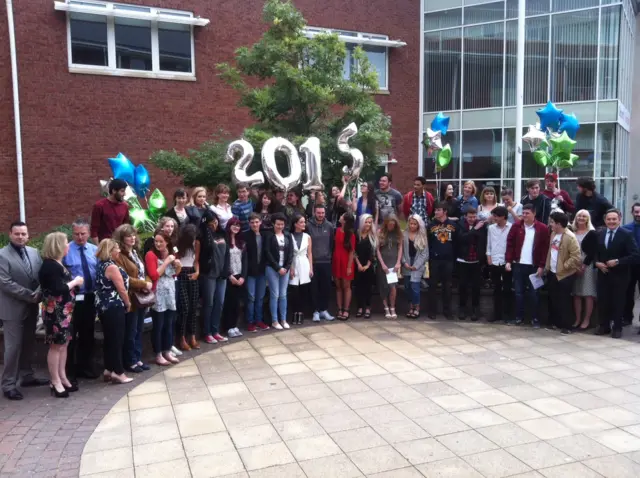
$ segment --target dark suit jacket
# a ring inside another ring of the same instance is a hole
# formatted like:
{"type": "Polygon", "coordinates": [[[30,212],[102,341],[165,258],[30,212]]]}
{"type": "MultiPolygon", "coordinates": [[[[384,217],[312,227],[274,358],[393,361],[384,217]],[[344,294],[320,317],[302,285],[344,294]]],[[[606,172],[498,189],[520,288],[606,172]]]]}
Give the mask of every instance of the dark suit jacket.
{"type": "Polygon", "coordinates": [[[266,256],[264,249],[269,233],[261,233],[262,241],[262,248],[260,252],[260,261],[258,261],[258,255],[256,235],[252,230],[250,230],[242,234],[246,245],[248,264],[248,276],[254,277],[263,275],[265,274],[266,256]]]}
{"type": "Polygon", "coordinates": [[[640,252],[633,236],[629,231],[619,227],[614,235],[612,244],[607,248],[605,242],[607,240],[609,229],[604,229],[598,232],[598,246],[595,261],[605,263],[609,260],[615,259],[619,260],[619,265],[610,269],[608,274],[618,277],[628,276],[630,265],[640,263],[640,252]]]}

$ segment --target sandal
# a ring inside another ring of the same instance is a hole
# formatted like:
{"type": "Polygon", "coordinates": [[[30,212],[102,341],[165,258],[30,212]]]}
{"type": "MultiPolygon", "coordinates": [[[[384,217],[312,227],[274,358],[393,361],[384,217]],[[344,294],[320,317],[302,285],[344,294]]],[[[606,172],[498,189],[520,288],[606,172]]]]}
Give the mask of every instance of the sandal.
{"type": "Polygon", "coordinates": [[[414,308],[413,319],[418,319],[420,316],[420,312],[419,308],[414,308]]]}
{"type": "Polygon", "coordinates": [[[371,312],[368,308],[366,311],[365,309],[364,317],[365,319],[369,319],[371,316],[371,312]]]}
{"type": "Polygon", "coordinates": [[[414,313],[414,307],[412,306],[411,305],[410,310],[404,315],[408,318],[412,318],[414,313]]]}
{"type": "Polygon", "coordinates": [[[392,319],[397,319],[398,317],[396,313],[395,308],[390,308],[390,315],[392,319]]]}
{"type": "Polygon", "coordinates": [[[384,307],[385,314],[385,318],[387,319],[391,319],[392,317],[389,307],[384,307]]]}
{"type": "Polygon", "coordinates": [[[356,313],[355,316],[356,318],[360,318],[364,315],[363,314],[362,308],[359,308],[356,313]]]}

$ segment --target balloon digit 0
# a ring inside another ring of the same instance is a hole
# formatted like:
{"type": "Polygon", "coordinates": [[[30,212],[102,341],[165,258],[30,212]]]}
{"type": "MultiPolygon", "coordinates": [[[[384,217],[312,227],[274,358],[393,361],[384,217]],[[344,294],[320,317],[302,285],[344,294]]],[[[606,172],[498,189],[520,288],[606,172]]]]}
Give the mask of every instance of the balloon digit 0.
{"type": "Polygon", "coordinates": [[[267,178],[273,185],[282,190],[287,191],[297,186],[300,182],[302,173],[300,159],[294,145],[289,141],[284,138],[278,137],[274,137],[267,140],[262,147],[262,165],[267,178]],[[286,155],[290,172],[288,176],[284,177],[278,172],[275,155],[279,151],[286,155]]]}

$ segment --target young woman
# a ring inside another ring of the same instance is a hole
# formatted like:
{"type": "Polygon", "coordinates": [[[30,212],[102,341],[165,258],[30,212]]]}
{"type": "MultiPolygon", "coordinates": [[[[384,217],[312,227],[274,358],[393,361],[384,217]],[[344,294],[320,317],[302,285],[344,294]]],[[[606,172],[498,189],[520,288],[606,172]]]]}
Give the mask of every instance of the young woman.
{"type": "Polygon", "coordinates": [[[491,223],[491,212],[498,204],[495,188],[488,186],[483,189],[480,196],[480,204],[477,209],[478,215],[477,214],[478,220],[487,223],[491,223]]]}
{"type": "Polygon", "coordinates": [[[348,181],[346,177],[342,178],[343,185],[341,190],[338,186],[333,186],[331,190],[331,198],[327,210],[327,218],[335,227],[339,227],[340,223],[340,219],[345,212],[349,209],[346,204],[344,198],[348,181]]]}
{"type": "Polygon", "coordinates": [[[447,208],[447,214],[450,219],[456,220],[460,219],[457,216],[459,211],[458,206],[458,202],[455,195],[455,190],[453,184],[448,184],[443,187],[442,194],[443,199],[442,200],[443,204],[446,204],[447,208]]]}
{"type": "Polygon", "coordinates": [[[196,187],[192,190],[191,199],[188,206],[185,208],[191,223],[198,227],[200,223],[204,211],[208,209],[207,200],[207,190],[203,187],[196,187]]]}
{"type": "Polygon", "coordinates": [[[223,311],[223,325],[222,330],[227,330],[229,338],[239,337],[243,335],[237,326],[238,322],[238,314],[241,302],[246,304],[245,295],[245,283],[247,276],[247,249],[241,233],[241,222],[237,217],[233,217],[227,222],[226,233],[229,250],[229,261],[228,280],[226,288],[225,301],[223,311]]]}
{"type": "Polygon", "coordinates": [[[225,230],[227,222],[233,216],[232,207],[228,202],[230,195],[230,188],[225,184],[218,184],[214,192],[213,204],[211,207],[218,217],[221,229],[225,230]]]}
{"type": "Polygon", "coordinates": [[[287,226],[291,226],[294,216],[299,215],[305,215],[305,209],[302,204],[301,199],[301,195],[299,191],[295,190],[291,190],[287,192],[286,201],[286,205],[284,209],[287,222],[287,226]]]}
{"type": "Polygon", "coordinates": [[[250,230],[244,234],[244,241],[246,245],[248,266],[247,271],[246,285],[247,301],[246,307],[247,331],[256,333],[258,329],[263,330],[268,330],[269,328],[263,321],[263,305],[266,289],[266,279],[265,274],[266,260],[264,250],[264,246],[267,234],[261,231],[261,223],[260,216],[254,212],[249,217],[250,230]]]}
{"type": "Polygon", "coordinates": [[[279,330],[291,328],[286,320],[287,314],[287,289],[289,277],[289,271],[291,267],[293,255],[292,237],[284,234],[286,218],[282,213],[275,213],[272,218],[275,232],[267,237],[264,250],[267,262],[266,273],[270,294],[270,300],[269,305],[272,318],[272,327],[279,330]]]}
{"type": "Polygon", "coordinates": [[[403,236],[397,219],[394,215],[390,215],[385,219],[378,236],[377,246],[378,270],[378,284],[383,302],[385,313],[385,318],[390,319],[396,319],[397,317],[395,306],[397,294],[397,282],[389,284],[387,276],[390,272],[400,273],[403,247],[403,236]]]}
{"type": "Polygon", "coordinates": [[[154,244],[154,239],[155,233],[161,232],[165,234],[170,237],[171,241],[174,245],[178,243],[179,231],[178,225],[175,219],[165,216],[160,219],[157,226],[153,236],[150,237],[145,240],[143,248],[143,255],[145,256],[153,248],[154,244]]]}
{"type": "Polygon", "coordinates": [[[354,229],[354,224],[355,220],[353,215],[347,212],[342,215],[339,220],[341,227],[336,229],[332,263],[332,274],[334,278],[336,286],[336,300],[338,309],[338,313],[336,317],[340,320],[348,320],[350,316],[350,305],[352,296],[351,283],[354,278],[354,261],[356,241],[354,229]]]}
{"type": "Polygon", "coordinates": [[[179,347],[183,350],[199,349],[200,345],[196,339],[196,316],[199,303],[199,273],[200,241],[196,239],[197,235],[197,228],[191,223],[181,229],[178,244],[178,257],[181,263],[182,267],[177,279],[176,285],[178,290],[178,317],[179,347]]]}
{"type": "Polygon", "coordinates": [[[129,278],[125,271],[116,264],[120,251],[118,243],[111,239],[102,239],[95,254],[99,262],[96,277],[96,287],[95,296],[96,308],[103,328],[104,338],[103,348],[105,369],[103,373],[104,382],[121,383],[129,383],[133,379],[126,377],[122,360],[122,353],[124,344],[125,328],[125,314],[131,309],[131,302],[128,294],[129,278]]]}
{"type": "Polygon", "coordinates": [[[254,208],[254,212],[260,216],[261,221],[260,232],[273,232],[272,216],[277,210],[277,204],[273,196],[269,191],[265,191],[260,195],[259,199],[254,208]]]}
{"type": "Polygon", "coordinates": [[[310,299],[309,291],[311,279],[313,275],[312,240],[310,236],[304,232],[306,227],[306,220],[304,216],[300,215],[296,215],[293,219],[292,233],[293,241],[293,258],[290,273],[289,285],[291,292],[293,316],[293,324],[301,325],[304,320],[304,311],[309,303],[310,299]]]}
{"type": "Polygon", "coordinates": [[[420,215],[413,215],[409,217],[407,230],[404,236],[403,245],[403,272],[405,289],[410,301],[410,311],[405,315],[409,318],[416,319],[420,316],[420,288],[421,282],[429,257],[428,247],[425,224],[420,215]]]}
{"type": "Polygon", "coordinates": [[[85,281],[80,275],[72,280],[70,272],[62,265],[62,259],[66,256],[69,246],[66,235],[61,232],[54,232],[45,237],[42,252],[43,262],[38,274],[42,293],[42,316],[46,331],[45,342],[50,345],[47,357],[47,361],[50,378],[50,392],[57,398],[67,398],[70,392],[78,391],[78,387],[71,384],[66,375],[67,348],[71,334],[69,329],[71,322],[75,301],[74,288],[82,285],[85,281]]]}
{"type": "Polygon", "coordinates": [[[573,288],[573,302],[576,320],[573,325],[573,329],[585,330],[589,328],[591,316],[593,312],[595,300],[597,296],[597,272],[594,266],[594,259],[597,251],[598,243],[597,234],[591,220],[590,212],[584,209],[577,212],[572,227],[575,236],[581,247],[582,264],[580,269],[577,274],[577,278],[573,288]],[[583,306],[584,301],[584,317],[582,314],[583,306]]]}
{"type": "Polygon", "coordinates": [[[504,188],[501,193],[502,205],[507,208],[508,214],[509,212],[507,219],[509,223],[513,224],[520,221],[522,217],[522,212],[523,208],[522,204],[514,201],[514,194],[512,189],[504,188]]]}
{"type": "Polygon", "coordinates": [[[229,266],[229,251],[224,233],[219,228],[219,223],[217,215],[209,209],[203,216],[200,234],[201,249],[200,254],[200,276],[202,301],[203,303],[201,313],[204,322],[203,329],[206,342],[210,344],[229,341],[226,337],[220,335],[219,330],[226,290],[229,266]]]}
{"type": "Polygon", "coordinates": [[[472,181],[468,181],[464,183],[463,189],[463,193],[457,197],[458,208],[457,215],[460,218],[464,217],[465,214],[468,207],[474,207],[477,211],[478,205],[478,200],[475,196],[477,189],[475,183],[472,181]]]}
{"type": "Polygon", "coordinates": [[[170,253],[173,249],[171,239],[166,233],[160,232],[154,235],[154,247],[145,255],[145,263],[147,274],[152,281],[156,296],[156,300],[152,307],[153,330],[152,339],[153,348],[156,355],[156,364],[164,366],[180,362],[171,353],[173,341],[173,332],[177,309],[175,283],[175,276],[179,275],[182,267],[180,261],[175,255],[170,253]]]}
{"type": "Polygon", "coordinates": [[[356,242],[355,257],[357,268],[355,279],[355,288],[357,307],[356,318],[362,317],[364,308],[364,318],[367,319],[371,317],[371,311],[370,307],[371,303],[372,288],[376,281],[374,270],[376,251],[376,237],[374,227],[374,220],[371,214],[365,213],[360,216],[360,224],[356,242]]]}
{"type": "MultiPolygon", "coordinates": [[[[374,218],[375,224],[378,224],[378,219],[379,213],[377,201],[375,194],[375,189],[372,182],[366,182],[361,184],[361,196],[357,200],[353,200],[352,207],[356,220],[355,219],[356,228],[361,228],[362,224],[360,224],[360,217],[364,214],[369,214],[374,218]]],[[[352,198],[356,197],[355,187],[352,192],[352,198]]]]}
{"type": "Polygon", "coordinates": [[[139,373],[150,368],[141,361],[142,347],[142,336],[146,307],[138,302],[137,295],[143,297],[152,291],[152,283],[146,279],[144,266],[136,251],[138,245],[136,228],[128,224],[123,224],[114,231],[113,238],[119,245],[120,253],[115,261],[117,265],[125,271],[129,278],[129,297],[131,304],[131,308],[125,315],[125,330],[123,362],[128,371],[139,373]]]}
{"type": "Polygon", "coordinates": [[[188,213],[187,209],[188,199],[187,192],[183,189],[179,189],[175,191],[173,198],[173,207],[166,211],[165,216],[174,219],[180,228],[184,227],[186,224],[193,223],[196,218],[191,218],[188,213]]]}

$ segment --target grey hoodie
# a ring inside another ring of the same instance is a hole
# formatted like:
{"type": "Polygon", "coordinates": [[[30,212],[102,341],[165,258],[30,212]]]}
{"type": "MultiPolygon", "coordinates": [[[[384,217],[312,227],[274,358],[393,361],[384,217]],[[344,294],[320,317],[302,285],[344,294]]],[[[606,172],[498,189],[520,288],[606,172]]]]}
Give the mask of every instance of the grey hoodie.
{"type": "Polygon", "coordinates": [[[331,263],[334,240],[334,227],[330,222],[325,219],[322,223],[317,223],[316,218],[311,218],[307,224],[307,231],[312,240],[312,245],[313,263],[331,263]]]}

